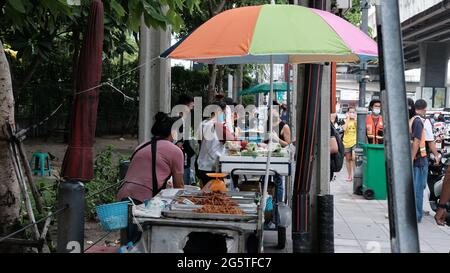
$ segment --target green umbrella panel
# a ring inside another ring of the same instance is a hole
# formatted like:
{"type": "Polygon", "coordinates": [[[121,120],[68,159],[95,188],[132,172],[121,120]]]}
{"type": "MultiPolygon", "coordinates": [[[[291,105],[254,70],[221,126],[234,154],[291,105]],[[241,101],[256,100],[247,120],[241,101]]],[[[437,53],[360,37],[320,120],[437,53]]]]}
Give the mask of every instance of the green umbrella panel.
{"type": "MultiPolygon", "coordinates": [[[[252,94],[265,93],[269,93],[270,91],[270,84],[268,83],[264,83],[262,84],[256,85],[244,90],[242,90],[238,92],[238,96],[240,96],[252,94]]],[[[273,91],[276,92],[287,92],[287,83],[285,82],[274,82],[273,85],[273,91]]],[[[289,89],[292,91],[292,84],[289,89]]]]}

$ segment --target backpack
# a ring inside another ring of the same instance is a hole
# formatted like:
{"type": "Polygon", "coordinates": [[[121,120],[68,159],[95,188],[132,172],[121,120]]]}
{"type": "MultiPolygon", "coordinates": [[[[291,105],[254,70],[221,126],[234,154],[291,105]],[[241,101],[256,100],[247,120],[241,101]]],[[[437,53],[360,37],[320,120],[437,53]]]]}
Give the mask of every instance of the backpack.
{"type": "Polygon", "coordinates": [[[332,124],[331,127],[332,134],[335,138],[337,142],[338,148],[338,153],[334,154],[330,156],[330,169],[332,173],[334,172],[338,172],[342,169],[344,160],[345,153],[345,149],[340,135],[336,129],[332,124]]]}

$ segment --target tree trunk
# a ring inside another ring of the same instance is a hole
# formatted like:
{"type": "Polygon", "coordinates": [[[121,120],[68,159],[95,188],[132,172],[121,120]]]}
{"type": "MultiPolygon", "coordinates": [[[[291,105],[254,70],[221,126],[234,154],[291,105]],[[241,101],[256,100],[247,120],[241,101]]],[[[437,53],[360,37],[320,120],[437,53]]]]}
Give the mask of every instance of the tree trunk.
{"type": "Polygon", "coordinates": [[[238,64],[235,70],[234,69],[233,82],[233,99],[237,102],[241,100],[241,96],[239,99],[237,96],[237,95],[243,88],[243,84],[242,86],[243,80],[243,66],[241,63],[239,66],[238,64]]]}
{"type": "MultiPolygon", "coordinates": [[[[238,89],[239,91],[243,89],[243,74],[244,66],[245,65],[242,64],[238,65],[238,89]]],[[[236,97],[236,101],[239,101],[239,103],[242,103],[242,95],[241,98],[240,96],[238,100],[236,97]]]]}
{"type": "MultiPolygon", "coordinates": [[[[10,152],[9,147],[9,142],[4,138],[6,137],[4,131],[0,129],[0,162],[2,162],[0,165],[0,238],[13,232],[17,227],[19,217],[20,201],[20,193],[18,181],[14,169],[13,156],[10,152]]],[[[0,128],[4,128],[5,123],[10,123],[14,129],[15,122],[14,117],[14,101],[10,71],[8,62],[5,55],[1,41],[0,42],[0,128]]],[[[4,245],[0,245],[0,252],[10,252],[17,251],[10,246],[2,244],[4,245]]]]}
{"type": "Polygon", "coordinates": [[[215,90],[216,81],[217,73],[216,65],[214,64],[208,64],[209,76],[208,95],[208,103],[212,103],[214,102],[216,93],[215,90]]]}
{"type": "Polygon", "coordinates": [[[218,73],[217,77],[218,93],[220,94],[224,94],[223,85],[224,68],[226,68],[222,65],[219,65],[218,68],[217,74],[218,73]]]}

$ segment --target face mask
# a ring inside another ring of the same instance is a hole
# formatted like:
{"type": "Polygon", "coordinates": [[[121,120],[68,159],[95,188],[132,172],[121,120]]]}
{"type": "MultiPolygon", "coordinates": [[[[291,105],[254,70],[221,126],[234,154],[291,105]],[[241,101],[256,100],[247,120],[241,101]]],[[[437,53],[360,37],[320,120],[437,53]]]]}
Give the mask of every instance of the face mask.
{"type": "Polygon", "coordinates": [[[349,117],[351,118],[355,118],[355,113],[349,113],[349,117]]]}
{"type": "Polygon", "coordinates": [[[224,114],[220,114],[218,117],[218,121],[220,122],[224,122],[225,120],[225,115],[224,114]]]}
{"type": "Polygon", "coordinates": [[[377,108],[374,108],[373,110],[373,114],[377,116],[381,113],[381,109],[377,108]]]}

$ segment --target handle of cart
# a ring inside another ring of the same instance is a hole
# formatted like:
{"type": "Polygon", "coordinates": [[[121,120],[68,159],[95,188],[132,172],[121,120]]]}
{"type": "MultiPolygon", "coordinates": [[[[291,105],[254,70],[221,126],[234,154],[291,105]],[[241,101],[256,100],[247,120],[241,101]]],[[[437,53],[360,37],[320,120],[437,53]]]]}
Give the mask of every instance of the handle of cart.
{"type": "MultiPolygon", "coordinates": [[[[265,175],[266,174],[266,170],[262,169],[252,169],[236,168],[231,171],[230,175],[233,182],[235,189],[238,185],[238,181],[235,181],[235,177],[239,175],[242,175],[244,179],[244,183],[248,182],[248,178],[247,177],[248,175],[261,176],[261,177],[265,175]]],[[[269,175],[271,176],[280,175],[276,170],[270,169],[269,171],[269,175]]]]}

